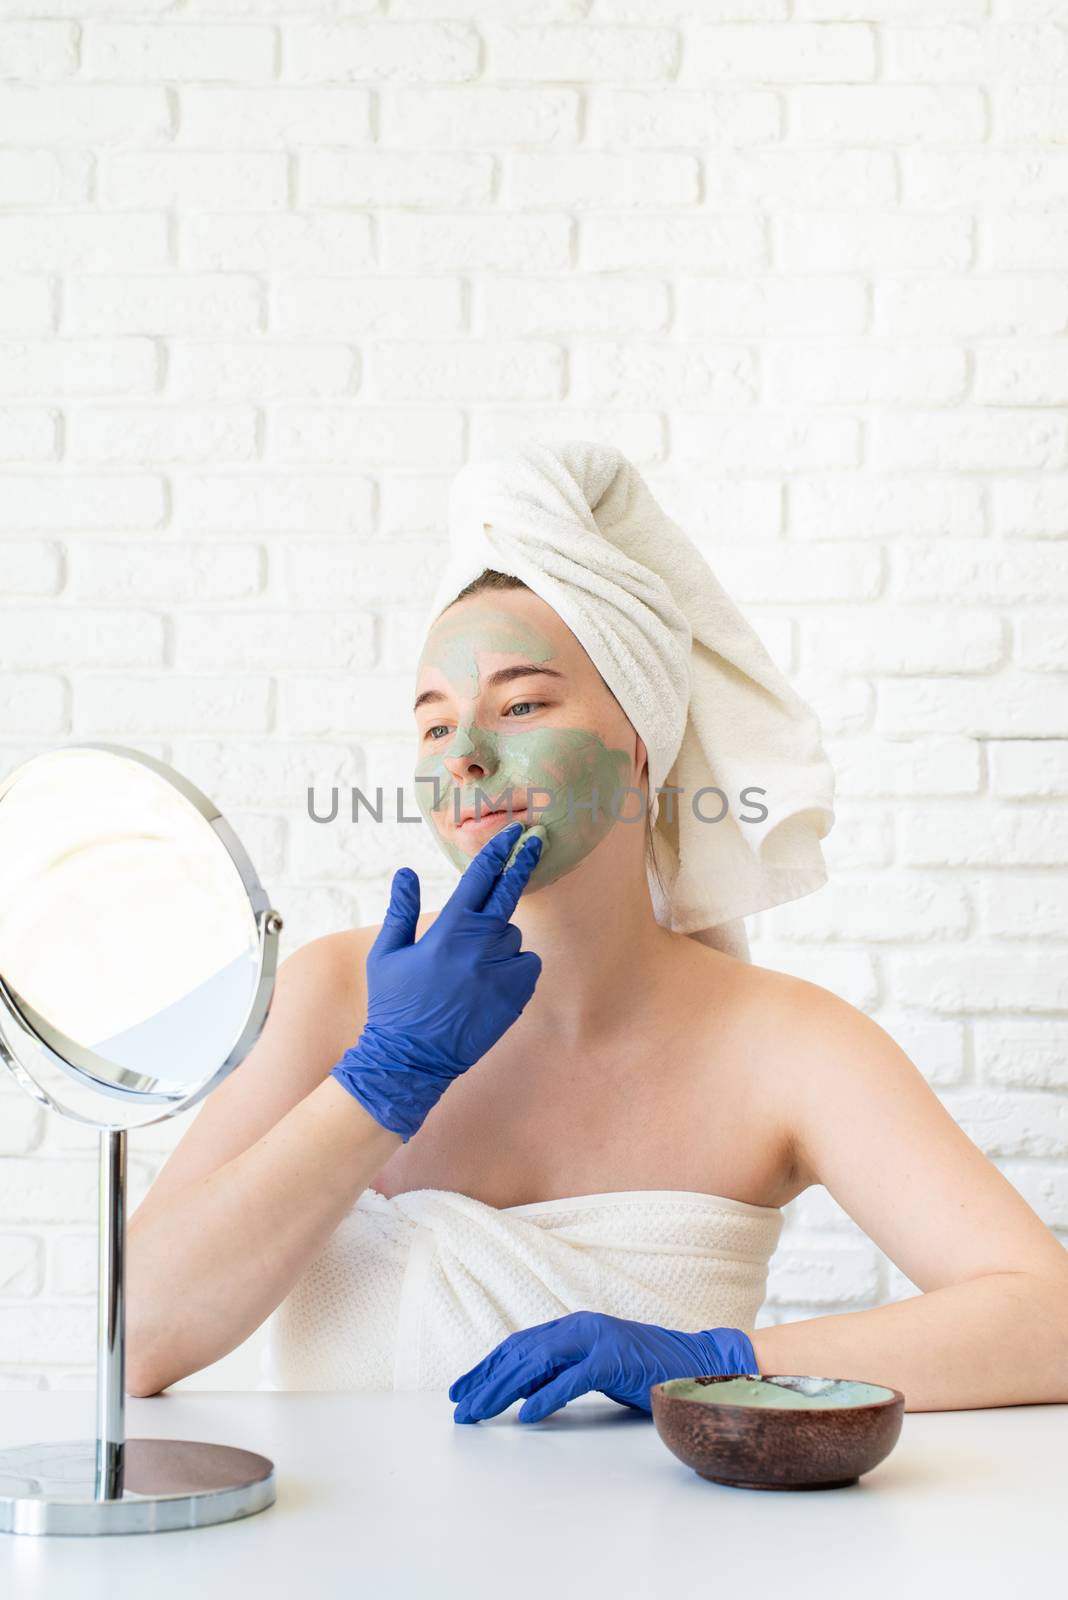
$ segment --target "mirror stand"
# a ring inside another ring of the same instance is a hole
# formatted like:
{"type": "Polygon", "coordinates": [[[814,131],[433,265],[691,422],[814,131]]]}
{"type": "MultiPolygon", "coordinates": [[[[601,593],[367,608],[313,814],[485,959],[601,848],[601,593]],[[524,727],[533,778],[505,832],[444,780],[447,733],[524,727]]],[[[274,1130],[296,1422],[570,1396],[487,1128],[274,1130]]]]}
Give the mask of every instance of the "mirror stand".
{"type": "Polygon", "coordinates": [[[0,1451],[0,1532],[46,1535],[91,1535],[148,1533],[207,1526],[255,1514],[275,1502],[274,1462],[257,1453],[216,1443],[171,1439],[125,1439],[125,1277],[127,1129],[100,1130],[96,1439],[33,1444],[0,1451]]]}

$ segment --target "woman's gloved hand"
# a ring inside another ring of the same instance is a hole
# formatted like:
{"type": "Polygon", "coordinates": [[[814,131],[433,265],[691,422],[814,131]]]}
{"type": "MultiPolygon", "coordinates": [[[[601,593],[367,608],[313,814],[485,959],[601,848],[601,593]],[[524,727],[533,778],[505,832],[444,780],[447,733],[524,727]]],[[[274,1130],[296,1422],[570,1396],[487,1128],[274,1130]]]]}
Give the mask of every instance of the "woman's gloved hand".
{"type": "Polygon", "coordinates": [[[509,920],[542,850],[537,834],[526,840],[513,865],[501,870],[524,824],[516,821],[494,834],[471,861],[445,906],[418,942],[413,942],[420,909],[419,877],[411,868],[399,868],[392,879],[389,907],[366,962],[368,999],[366,1023],[357,1041],[330,1072],[381,1125],[399,1133],[407,1143],[452,1080],[479,1059],[516,1020],[531,997],[541,971],[541,960],[533,951],[520,953],[521,931],[509,920]]]}
{"type": "Polygon", "coordinates": [[[579,1311],[511,1334],[450,1386],[449,1399],[459,1402],[454,1413],[454,1422],[476,1422],[505,1410],[517,1399],[529,1396],[517,1414],[520,1422],[538,1421],[583,1393],[597,1391],[620,1403],[651,1413],[650,1385],[674,1377],[760,1375],[752,1344],[742,1329],[723,1327],[691,1333],[589,1311],[579,1311]]]}

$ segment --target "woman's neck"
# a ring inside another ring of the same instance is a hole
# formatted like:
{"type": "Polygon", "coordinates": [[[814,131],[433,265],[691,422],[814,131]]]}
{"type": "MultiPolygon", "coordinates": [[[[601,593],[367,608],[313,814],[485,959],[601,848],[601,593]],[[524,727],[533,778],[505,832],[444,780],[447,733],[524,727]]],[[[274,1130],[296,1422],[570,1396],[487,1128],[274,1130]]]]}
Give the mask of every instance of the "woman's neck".
{"type": "Polygon", "coordinates": [[[641,857],[633,850],[612,849],[615,841],[611,835],[570,873],[520,900],[511,919],[522,933],[524,949],[533,950],[542,960],[542,972],[529,1007],[532,1022],[562,1045],[577,1049],[616,1027],[661,981],[679,938],[657,924],[641,857]]]}

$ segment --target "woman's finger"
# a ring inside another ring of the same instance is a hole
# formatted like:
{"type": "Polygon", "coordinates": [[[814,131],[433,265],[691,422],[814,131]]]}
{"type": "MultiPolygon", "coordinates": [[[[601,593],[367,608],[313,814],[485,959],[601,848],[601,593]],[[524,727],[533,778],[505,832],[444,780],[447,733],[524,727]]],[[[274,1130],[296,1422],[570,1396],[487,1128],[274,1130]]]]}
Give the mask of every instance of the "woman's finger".
{"type": "Polygon", "coordinates": [[[524,825],[519,821],[507,825],[489,839],[469,863],[434,925],[440,925],[451,909],[481,911],[500,874],[501,869],[522,831],[524,825]]]}
{"type": "Polygon", "coordinates": [[[496,1347],[470,1369],[458,1377],[449,1387],[448,1396],[450,1400],[456,1402],[466,1397],[491,1371],[498,1362],[504,1343],[496,1347]]]}
{"type": "Polygon", "coordinates": [[[455,1380],[448,1390],[450,1400],[457,1401],[469,1394],[474,1387],[498,1367],[502,1359],[518,1348],[529,1347],[537,1337],[558,1325],[564,1318],[560,1317],[516,1331],[508,1335],[471,1368],[455,1380]]]}
{"type": "Polygon", "coordinates": [[[516,1331],[508,1335],[471,1368],[455,1380],[448,1391],[450,1400],[460,1400],[470,1393],[472,1389],[487,1377],[499,1366],[500,1362],[519,1346],[528,1341],[532,1330],[525,1329],[516,1331]]]}
{"type": "Polygon", "coordinates": [[[521,1422],[536,1422],[550,1414],[581,1394],[597,1389],[598,1381],[588,1359],[570,1366],[548,1383],[538,1388],[519,1410],[517,1420],[521,1422]]]}
{"type": "Polygon", "coordinates": [[[539,835],[531,834],[524,842],[513,864],[502,872],[495,882],[483,908],[484,914],[500,916],[505,921],[510,919],[525,887],[541,856],[543,845],[539,835]]]}
{"type": "Polygon", "coordinates": [[[502,1363],[498,1371],[482,1383],[458,1405],[454,1420],[458,1422],[475,1422],[498,1414],[519,1399],[529,1396],[571,1362],[571,1356],[542,1350],[527,1356],[514,1355],[502,1363]]]}

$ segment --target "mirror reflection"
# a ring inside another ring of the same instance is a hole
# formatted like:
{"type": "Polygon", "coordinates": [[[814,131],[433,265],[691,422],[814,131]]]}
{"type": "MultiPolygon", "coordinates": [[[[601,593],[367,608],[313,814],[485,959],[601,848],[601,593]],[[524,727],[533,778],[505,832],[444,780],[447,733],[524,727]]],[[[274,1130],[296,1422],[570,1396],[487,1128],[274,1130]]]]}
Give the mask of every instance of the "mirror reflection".
{"type": "Polygon", "coordinates": [[[0,782],[0,1045],[15,1076],[55,1109],[98,1126],[135,1126],[178,1110],[203,1094],[236,1048],[256,1003],[263,967],[258,914],[268,911],[266,900],[238,842],[212,804],[163,764],[117,747],[72,745],[35,757],[0,782]]]}

